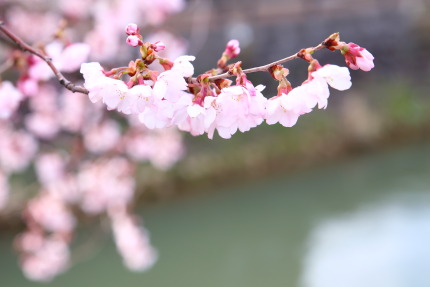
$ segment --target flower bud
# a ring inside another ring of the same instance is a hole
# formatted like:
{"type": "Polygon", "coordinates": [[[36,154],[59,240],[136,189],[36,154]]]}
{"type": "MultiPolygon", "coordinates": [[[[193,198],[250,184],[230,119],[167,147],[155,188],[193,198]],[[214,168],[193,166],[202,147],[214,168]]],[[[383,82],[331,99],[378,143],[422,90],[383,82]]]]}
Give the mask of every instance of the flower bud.
{"type": "Polygon", "coordinates": [[[126,40],[126,43],[131,46],[135,47],[139,45],[142,45],[143,43],[140,38],[134,35],[129,35],[126,40]]]}
{"type": "Polygon", "coordinates": [[[227,43],[225,52],[228,56],[229,58],[233,58],[238,56],[241,50],[240,51],[239,42],[240,41],[232,39],[234,40],[231,40],[227,43]]]}
{"type": "Polygon", "coordinates": [[[345,56],[345,60],[348,67],[354,70],[360,69],[364,71],[370,71],[374,66],[374,61],[373,63],[374,57],[370,52],[364,48],[351,42],[347,44],[345,42],[340,50],[343,55],[345,56]]]}
{"type": "Polygon", "coordinates": [[[131,23],[126,26],[125,31],[127,35],[137,35],[139,31],[139,29],[137,25],[133,23],[131,23]]]}
{"type": "Polygon", "coordinates": [[[157,52],[164,50],[166,47],[164,43],[160,41],[155,42],[153,45],[152,44],[154,50],[157,52]]]}

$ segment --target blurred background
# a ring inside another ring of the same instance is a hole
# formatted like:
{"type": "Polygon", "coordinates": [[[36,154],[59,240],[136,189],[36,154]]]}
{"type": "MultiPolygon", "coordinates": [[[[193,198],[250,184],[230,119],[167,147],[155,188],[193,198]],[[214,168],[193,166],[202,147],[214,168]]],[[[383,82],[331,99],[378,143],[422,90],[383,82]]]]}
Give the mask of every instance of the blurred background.
{"type": "MultiPolygon", "coordinates": [[[[168,171],[160,171],[148,165],[141,165],[138,170],[138,194],[135,206],[150,233],[152,243],[159,252],[159,261],[146,273],[132,273],[123,267],[109,235],[93,232],[91,220],[84,220],[77,236],[73,268],[44,286],[198,286],[301,286],[306,287],[375,286],[430,286],[430,97],[430,57],[427,53],[430,47],[430,0],[305,0],[196,0],[187,2],[183,10],[169,17],[159,27],[183,38],[188,53],[196,56],[195,67],[198,74],[214,66],[229,39],[240,40],[242,51],[239,57],[245,68],[262,65],[293,54],[302,48],[316,45],[334,32],[340,32],[341,41],[356,43],[368,49],[375,57],[375,67],[371,72],[351,71],[352,89],[341,93],[332,92],[327,109],[303,116],[293,128],[263,125],[244,134],[235,134],[231,140],[184,135],[186,156],[168,171]]],[[[0,228],[0,262],[1,286],[39,286],[24,278],[19,269],[15,253],[11,248],[14,233],[21,228],[20,217],[3,219],[0,228]]],[[[307,65],[298,60],[286,64],[293,86],[298,85],[307,77],[307,65]]],[[[249,76],[253,83],[266,85],[266,95],[275,94],[276,85],[267,74],[255,73],[249,76]]],[[[319,51],[314,56],[322,63],[344,65],[344,57],[329,51],[319,51]]]]}

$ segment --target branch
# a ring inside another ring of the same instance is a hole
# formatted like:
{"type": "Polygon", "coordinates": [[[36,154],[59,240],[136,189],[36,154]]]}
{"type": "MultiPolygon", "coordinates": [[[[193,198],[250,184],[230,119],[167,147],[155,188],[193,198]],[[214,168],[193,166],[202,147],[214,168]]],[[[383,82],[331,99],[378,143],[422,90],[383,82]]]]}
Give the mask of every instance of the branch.
{"type": "MultiPolygon", "coordinates": [[[[246,69],[241,72],[246,73],[251,73],[263,71],[265,72],[269,72],[269,69],[273,66],[281,64],[301,57],[299,55],[300,51],[295,54],[290,56],[273,62],[262,66],[246,69]]],[[[225,73],[214,76],[209,77],[208,79],[212,81],[218,79],[225,78],[233,76],[231,73],[227,72],[225,73]]],[[[323,49],[327,47],[324,40],[324,42],[315,47],[309,48],[306,50],[311,53],[323,49]]]]}
{"type": "Polygon", "coordinates": [[[34,48],[27,44],[16,35],[4,26],[4,22],[0,21],[0,31],[2,32],[18,46],[18,48],[25,52],[28,52],[38,57],[44,61],[51,69],[62,86],[63,86],[67,89],[73,92],[78,92],[88,94],[89,92],[85,87],[76,85],[64,77],[64,76],[57,68],[53,63],[51,58],[44,55],[41,51],[34,48]]]}

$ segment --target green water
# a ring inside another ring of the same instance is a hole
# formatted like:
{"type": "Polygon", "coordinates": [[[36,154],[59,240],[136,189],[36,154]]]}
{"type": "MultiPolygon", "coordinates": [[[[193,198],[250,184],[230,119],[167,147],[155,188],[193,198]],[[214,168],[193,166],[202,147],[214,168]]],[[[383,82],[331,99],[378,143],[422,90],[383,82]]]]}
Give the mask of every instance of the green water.
{"type": "MultiPolygon", "coordinates": [[[[341,220],[367,209],[377,209],[394,201],[397,205],[407,204],[406,210],[419,210],[430,206],[426,199],[430,192],[430,145],[415,146],[366,155],[323,165],[301,173],[277,175],[260,182],[244,182],[239,185],[221,189],[216,192],[207,192],[148,207],[142,213],[152,241],[160,255],[159,262],[147,273],[133,273],[124,268],[110,240],[103,241],[98,252],[94,252],[90,259],[79,264],[49,284],[30,283],[22,276],[13,253],[10,249],[11,237],[2,233],[0,237],[0,287],[31,286],[166,286],[202,287],[223,286],[298,286],[309,270],[315,257],[313,252],[312,238],[319,226],[331,220],[341,220]]],[[[413,237],[424,237],[420,233],[421,227],[417,226],[413,237]]],[[[320,286],[331,286],[321,281],[320,286]]],[[[416,284],[408,286],[426,286],[416,284]]]]}

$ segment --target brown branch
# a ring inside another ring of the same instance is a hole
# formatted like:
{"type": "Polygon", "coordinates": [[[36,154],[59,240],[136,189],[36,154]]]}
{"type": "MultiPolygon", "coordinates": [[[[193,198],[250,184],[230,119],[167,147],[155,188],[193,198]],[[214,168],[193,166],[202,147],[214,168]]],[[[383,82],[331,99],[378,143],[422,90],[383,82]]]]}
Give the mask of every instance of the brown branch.
{"type": "MultiPolygon", "coordinates": [[[[299,58],[299,52],[295,54],[290,56],[273,62],[268,64],[257,67],[246,69],[242,71],[245,73],[251,73],[263,71],[265,72],[269,72],[269,69],[274,66],[299,58]]],[[[209,77],[208,79],[212,81],[223,78],[231,77],[233,76],[231,73],[227,72],[225,73],[214,76],[209,77]]],[[[326,46],[324,42],[315,47],[309,48],[308,47],[307,51],[312,53],[313,52],[326,48],[326,46]]]]}
{"type": "MultiPolygon", "coordinates": [[[[52,61],[52,59],[46,56],[40,51],[32,47],[27,44],[3,25],[5,24],[0,20],[0,30],[19,47],[22,51],[28,52],[37,56],[47,63],[47,64],[51,69],[62,86],[73,92],[78,92],[88,94],[89,92],[85,87],[76,85],[65,78],[63,74],[56,68],[52,61]]],[[[251,73],[263,71],[265,72],[269,72],[270,68],[276,65],[282,64],[295,59],[300,58],[300,50],[298,53],[262,66],[247,69],[243,70],[243,73],[251,73]]],[[[328,48],[327,39],[315,47],[313,47],[306,49],[306,53],[312,53],[321,49],[328,48]]],[[[220,79],[234,76],[229,72],[209,77],[208,80],[213,81],[220,79]]],[[[189,84],[193,83],[197,83],[196,78],[191,78],[184,78],[189,84]]],[[[336,33],[331,36],[328,39],[334,35],[338,34],[336,33]]]]}
{"type": "Polygon", "coordinates": [[[49,66],[60,83],[62,85],[67,89],[73,92],[78,92],[88,94],[89,92],[85,87],[76,85],[70,81],[66,78],[64,76],[55,66],[52,61],[50,57],[44,55],[41,51],[34,48],[27,44],[21,39],[7,28],[4,26],[4,22],[0,21],[0,31],[2,32],[11,40],[18,46],[18,48],[25,52],[28,52],[38,57],[44,61],[49,66]]]}

